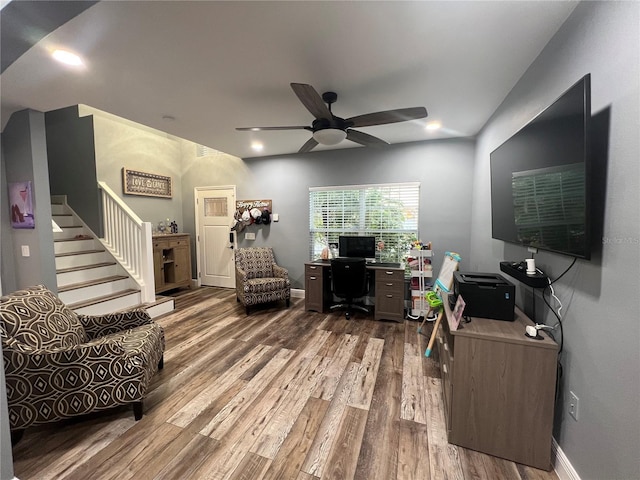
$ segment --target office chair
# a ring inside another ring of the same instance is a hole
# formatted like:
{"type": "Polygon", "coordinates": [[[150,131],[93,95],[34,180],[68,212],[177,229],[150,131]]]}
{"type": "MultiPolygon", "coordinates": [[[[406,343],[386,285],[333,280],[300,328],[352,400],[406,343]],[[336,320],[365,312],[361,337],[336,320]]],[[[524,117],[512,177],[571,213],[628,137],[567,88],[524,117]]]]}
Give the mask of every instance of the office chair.
{"type": "Polygon", "coordinates": [[[353,303],[355,299],[365,296],[369,290],[368,274],[366,268],[366,263],[364,258],[337,258],[331,260],[331,283],[332,293],[337,297],[344,300],[345,303],[334,304],[330,308],[331,311],[338,309],[346,309],[345,315],[347,319],[350,319],[352,310],[358,310],[369,314],[369,310],[363,305],[353,303]]]}

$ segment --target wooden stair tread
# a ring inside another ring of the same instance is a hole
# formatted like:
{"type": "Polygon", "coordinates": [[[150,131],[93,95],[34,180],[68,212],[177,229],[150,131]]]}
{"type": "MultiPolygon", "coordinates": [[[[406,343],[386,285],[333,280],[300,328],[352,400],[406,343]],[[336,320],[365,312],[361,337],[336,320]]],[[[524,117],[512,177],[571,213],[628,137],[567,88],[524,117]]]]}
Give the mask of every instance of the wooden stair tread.
{"type": "Polygon", "coordinates": [[[87,265],[72,267],[65,268],[56,270],[56,274],[66,273],[85,270],[102,267],[107,266],[112,266],[118,264],[115,262],[102,262],[100,263],[87,265]]]}
{"type": "Polygon", "coordinates": [[[105,251],[104,249],[94,249],[90,250],[84,250],[72,252],[60,253],[55,254],[55,257],[62,257],[78,255],[96,253],[101,253],[105,251]]]}
{"type": "Polygon", "coordinates": [[[54,243],[61,242],[81,241],[88,240],[92,240],[95,238],[92,236],[87,236],[83,238],[74,238],[76,237],[68,238],[54,239],[54,243]]]}
{"type": "Polygon", "coordinates": [[[120,298],[132,294],[138,293],[141,291],[138,289],[127,289],[122,291],[112,294],[100,297],[97,297],[90,300],[67,305],[70,309],[77,309],[82,308],[115,299],[120,298]]]}
{"type": "Polygon", "coordinates": [[[91,286],[107,283],[128,278],[127,276],[123,275],[115,275],[98,279],[81,282],[64,286],[58,288],[58,292],[64,292],[78,289],[86,287],[91,286]]]}

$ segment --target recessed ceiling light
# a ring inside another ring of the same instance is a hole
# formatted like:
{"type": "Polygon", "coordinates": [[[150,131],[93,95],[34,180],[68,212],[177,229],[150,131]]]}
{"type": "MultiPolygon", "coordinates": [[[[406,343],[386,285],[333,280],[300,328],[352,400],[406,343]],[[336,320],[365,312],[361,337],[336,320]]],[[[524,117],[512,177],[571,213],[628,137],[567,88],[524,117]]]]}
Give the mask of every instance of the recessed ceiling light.
{"type": "Polygon", "coordinates": [[[441,122],[437,121],[434,121],[430,122],[426,125],[426,129],[431,131],[440,129],[442,125],[441,126],[441,122]]]}
{"type": "Polygon", "coordinates": [[[74,66],[80,66],[85,65],[81,58],[77,55],[68,51],[58,49],[52,52],[52,57],[56,60],[67,65],[74,66]]]}
{"type": "Polygon", "coordinates": [[[251,146],[252,149],[257,152],[262,151],[264,147],[262,143],[258,142],[253,142],[251,146]]]}

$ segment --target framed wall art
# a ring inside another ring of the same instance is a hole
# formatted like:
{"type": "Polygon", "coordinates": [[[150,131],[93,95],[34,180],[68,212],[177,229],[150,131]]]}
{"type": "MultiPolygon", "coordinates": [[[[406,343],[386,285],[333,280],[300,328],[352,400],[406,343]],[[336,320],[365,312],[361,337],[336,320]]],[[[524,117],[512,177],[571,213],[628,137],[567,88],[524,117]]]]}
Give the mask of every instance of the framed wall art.
{"type": "Polygon", "coordinates": [[[13,228],[20,229],[35,229],[35,222],[33,210],[32,187],[31,181],[25,182],[12,182],[8,184],[11,213],[11,223],[13,228]]]}
{"type": "Polygon", "coordinates": [[[171,177],[151,173],[132,170],[123,167],[122,171],[123,181],[123,193],[130,195],[148,196],[166,198],[172,198],[172,181],[171,177]]]}

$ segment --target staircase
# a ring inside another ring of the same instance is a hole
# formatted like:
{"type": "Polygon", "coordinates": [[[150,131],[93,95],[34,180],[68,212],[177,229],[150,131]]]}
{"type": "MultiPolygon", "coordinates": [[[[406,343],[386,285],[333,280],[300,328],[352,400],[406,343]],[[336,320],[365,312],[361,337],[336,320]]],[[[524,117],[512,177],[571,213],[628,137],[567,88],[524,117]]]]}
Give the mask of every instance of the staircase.
{"type": "Polygon", "coordinates": [[[152,318],[174,310],[174,298],[157,296],[153,302],[143,302],[140,286],[94,234],[71,209],[66,203],[64,196],[52,196],[52,218],[62,231],[54,233],[54,246],[58,295],[61,300],[77,313],[89,315],[99,315],[141,306],[146,308],[152,318]]]}

